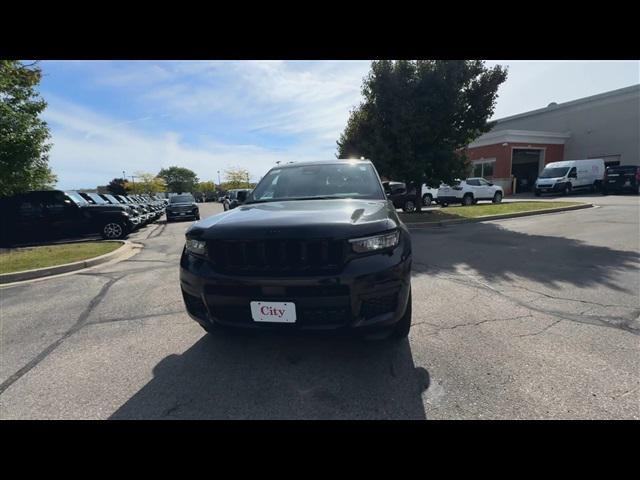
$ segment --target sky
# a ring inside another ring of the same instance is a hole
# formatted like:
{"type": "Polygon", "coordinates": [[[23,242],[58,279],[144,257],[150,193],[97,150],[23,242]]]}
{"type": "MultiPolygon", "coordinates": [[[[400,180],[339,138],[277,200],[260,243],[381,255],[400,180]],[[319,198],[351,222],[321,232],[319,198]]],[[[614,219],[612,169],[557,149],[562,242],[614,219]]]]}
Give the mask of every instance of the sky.
{"type": "MultiPolygon", "coordinates": [[[[347,121],[350,111],[361,102],[361,85],[371,63],[366,61],[41,61],[43,76],[39,91],[49,105],[42,116],[50,126],[53,146],[50,155],[50,165],[58,177],[58,189],[92,188],[106,184],[115,177],[143,172],[157,173],[161,168],[176,165],[193,169],[200,179],[218,182],[218,171],[223,182],[225,169],[239,167],[248,169],[253,182],[278,162],[335,158],[337,140],[347,121]]],[[[640,61],[536,61],[488,60],[486,64],[508,66],[509,77],[499,90],[494,119],[544,107],[554,101],[559,103],[640,83],[640,61]]]]}

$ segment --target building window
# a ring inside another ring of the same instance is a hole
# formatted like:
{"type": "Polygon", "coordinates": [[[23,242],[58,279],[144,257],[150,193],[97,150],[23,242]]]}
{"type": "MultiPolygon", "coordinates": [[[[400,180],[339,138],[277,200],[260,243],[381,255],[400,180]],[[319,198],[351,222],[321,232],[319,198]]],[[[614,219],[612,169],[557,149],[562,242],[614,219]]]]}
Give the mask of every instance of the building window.
{"type": "Polygon", "coordinates": [[[493,177],[494,173],[494,168],[496,160],[495,158],[491,159],[485,159],[477,160],[473,162],[472,175],[474,177],[479,177],[488,178],[493,177]]]}

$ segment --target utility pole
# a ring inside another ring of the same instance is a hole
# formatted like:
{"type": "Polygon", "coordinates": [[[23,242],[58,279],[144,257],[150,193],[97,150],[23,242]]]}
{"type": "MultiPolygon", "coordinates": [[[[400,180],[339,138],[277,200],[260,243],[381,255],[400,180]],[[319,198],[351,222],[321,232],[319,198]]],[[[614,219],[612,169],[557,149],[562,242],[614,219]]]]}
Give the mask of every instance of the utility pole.
{"type": "Polygon", "coordinates": [[[218,177],[218,184],[219,186],[221,182],[220,179],[220,172],[219,170],[217,171],[218,177]]]}
{"type": "Polygon", "coordinates": [[[134,193],[136,193],[135,186],[135,178],[137,178],[137,177],[133,175],[131,176],[132,180],[132,189],[134,193]]]}

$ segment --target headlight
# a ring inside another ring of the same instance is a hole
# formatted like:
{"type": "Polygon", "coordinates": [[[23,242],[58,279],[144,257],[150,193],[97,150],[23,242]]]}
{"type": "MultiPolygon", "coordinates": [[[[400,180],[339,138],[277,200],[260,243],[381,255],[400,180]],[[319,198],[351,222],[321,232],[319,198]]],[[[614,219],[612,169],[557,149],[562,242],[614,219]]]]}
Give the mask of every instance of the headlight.
{"type": "Polygon", "coordinates": [[[399,242],[400,232],[395,230],[394,232],[368,237],[349,240],[351,244],[353,251],[357,253],[364,253],[390,248],[397,246],[399,242]]]}
{"type": "Polygon", "coordinates": [[[191,252],[198,255],[205,255],[205,250],[206,244],[203,240],[190,239],[186,239],[186,249],[191,252]]]}

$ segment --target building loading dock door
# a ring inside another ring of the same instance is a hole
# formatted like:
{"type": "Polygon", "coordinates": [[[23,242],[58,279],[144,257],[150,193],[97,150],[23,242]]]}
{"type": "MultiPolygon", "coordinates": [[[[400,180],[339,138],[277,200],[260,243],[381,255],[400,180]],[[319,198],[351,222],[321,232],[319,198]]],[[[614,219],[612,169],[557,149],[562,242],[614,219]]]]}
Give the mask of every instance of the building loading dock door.
{"type": "Polygon", "coordinates": [[[543,163],[543,149],[513,149],[512,154],[512,174],[516,179],[516,193],[529,192],[533,190],[535,182],[538,176],[543,163]]]}

